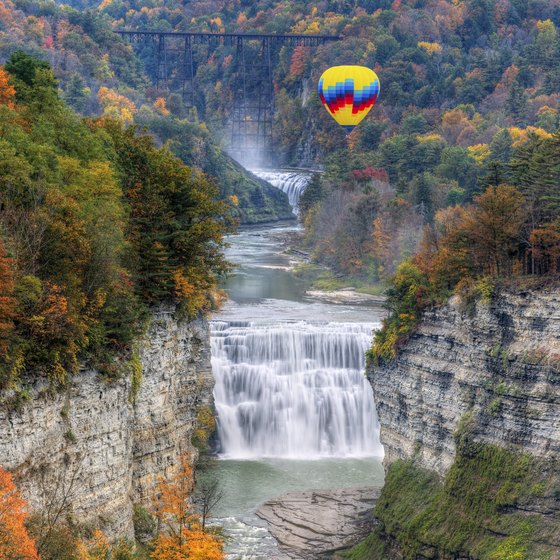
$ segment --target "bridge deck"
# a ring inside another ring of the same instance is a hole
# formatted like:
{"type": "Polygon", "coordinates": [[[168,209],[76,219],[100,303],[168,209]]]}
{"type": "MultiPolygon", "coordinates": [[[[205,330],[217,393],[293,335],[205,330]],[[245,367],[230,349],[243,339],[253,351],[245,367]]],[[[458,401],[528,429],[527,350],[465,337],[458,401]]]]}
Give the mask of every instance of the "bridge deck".
{"type": "Polygon", "coordinates": [[[118,29],[113,32],[133,40],[145,40],[151,38],[170,37],[191,39],[194,44],[222,43],[226,45],[232,45],[236,44],[240,41],[249,41],[256,40],[289,45],[294,46],[315,46],[329,42],[341,41],[341,36],[323,35],[270,34],[229,33],[191,32],[147,30],[134,30],[118,29]]]}

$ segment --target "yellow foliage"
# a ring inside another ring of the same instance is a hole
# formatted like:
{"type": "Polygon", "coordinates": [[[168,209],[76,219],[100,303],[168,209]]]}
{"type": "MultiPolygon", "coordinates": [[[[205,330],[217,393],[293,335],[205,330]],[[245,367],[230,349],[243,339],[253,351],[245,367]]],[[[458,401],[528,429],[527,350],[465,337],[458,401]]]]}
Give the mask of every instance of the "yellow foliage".
{"type": "Polygon", "coordinates": [[[532,126],[529,126],[524,129],[517,127],[513,127],[509,128],[509,132],[512,138],[513,142],[512,146],[516,148],[522,145],[527,142],[529,138],[529,134],[533,134],[541,138],[545,139],[549,139],[553,137],[553,135],[545,130],[544,129],[532,126]]]}
{"type": "Polygon", "coordinates": [[[490,146],[487,144],[479,144],[468,147],[469,154],[478,164],[482,164],[490,155],[490,146]]]}
{"type": "Polygon", "coordinates": [[[239,199],[237,195],[231,195],[229,198],[229,199],[231,203],[234,207],[238,207],[239,203],[239,199]]]}
{"type": "Polygon", "coordinates": [[[419,43],[418,41],[418,47],[421,48],[427,52],[428,54],[433,55],[438,54],[442,52],[442,47],[439,43],[433,42],[420,41],[419,43]]]}
{"type": "Polygon", "coordinates": [[[433,142],[444,142],[444,141],[443,137],[439,134],[435,133],[426,133],[428,134],[418,135],[417,134],[416,138],[419,143],[425,144],[433,142]]]}
{"type": "Polygon", "coordinates": [[[131,124],[137,109],[134,103],[124,96],[119,94],[113,89],[102,86],[99,90],[97,96],[99,102],[103,110],[104,115],[120,120],[126,124],[131,124]]]}
{"type": "Polygon", "coordinates": [[[549,19],[546,20],[542,20],[537,22],[537,29],[539,33],[547,34],[551,34],[556,32],[555,26],[554,22],[549,19]]]}
{"type": "Polygon", "coordinates": [[[320,30],[320,26],[318,21],[314,21],[307,26],[306,33],[311,34],[315,34],[319,33],[320,30]]]}

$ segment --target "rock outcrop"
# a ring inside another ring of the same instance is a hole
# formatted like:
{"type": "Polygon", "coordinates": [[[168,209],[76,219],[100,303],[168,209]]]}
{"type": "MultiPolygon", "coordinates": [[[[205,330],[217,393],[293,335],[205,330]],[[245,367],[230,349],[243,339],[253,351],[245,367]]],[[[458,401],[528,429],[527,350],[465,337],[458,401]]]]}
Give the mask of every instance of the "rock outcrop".
{"type": "Polygon", "coordinates": [[[129,378],[106,383],[94,370],[84,370],[77,374],[65,392],[56,393],[37,383],[30,388],[31,399],[17,412],[0,411],[0,464],[14,472],[25,496],[33,507],[40,509],[64,496],[72,505],[68,512],[76,522],[100,525],[109,536],[133,535],[132,510],[135,503],[148,504],[158,477],[169,475],[181,452],[193,452],[190,443],[199,407],[210,405],[213,382],[210,363],[209,332],[205,321],[176,321],[171,309],[155,313],[148,332],[139,346],[142,366],[142,381],[135,399],[131,398],[132,387],[129,378]]]}
{"type": "Polygon", "coordinates": [[[309,560],[317,558],[331,558],[336,551],[348,548],[367,536],[374,526],[372,509],[379,492],[378,488],[366,488],[342,489],[326,491],[308,491],[300,493],[291,493],[268,501],[259,508],[257,515],[268,522],[270,532],[277,540],[281,549],[287,557],[296,560],[309,560]]]}
{"type": "Polygon", "coordinates": [[[368,369],[368,375],[374,390],[387,466],[397,459],[415,458],[418,465],[444,475],[455,459],[455,434],[468,411],[473,440],[528,452],[536,457],[559,457],[560,446],[560,291],[550,289],[516,294],[503,294],[494,298],[491,303],[477,303],[476,309],[466,310],[457,297],[453,298],[446,307],[426,312],[418,329],[400,351],[397,359],[391,363],[368,369]]]}

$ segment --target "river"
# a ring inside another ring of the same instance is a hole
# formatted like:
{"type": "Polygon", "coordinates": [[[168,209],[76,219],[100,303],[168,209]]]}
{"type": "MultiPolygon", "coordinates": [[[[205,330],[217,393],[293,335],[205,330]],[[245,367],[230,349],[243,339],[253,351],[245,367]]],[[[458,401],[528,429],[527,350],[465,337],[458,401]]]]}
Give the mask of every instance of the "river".
{"type": "MultiPolygon", "coordinates": [[[[295,259],[287,252],[286,240],[301,227],[290,223],[267,227],[244,229],[230,238],[226,257],[238,266],[225,285],[230,300],[211,323],[212,365],[216,383],[214,393],[218,423],[219,459],[207,475],[218,479],[224,496],[213,513],[216,523],[225,527],[228,559],[267,560],[283,558],[265,525],[254,513],[264,501],[290,491],[383,485],[382,450],[372,391],[364,376],[364,354],[371,341],[372,331],[380,325],[384,310],[374,305],[333,304],[313,298],[307,292],[309,287],[294,274],[295,259]]],[[[297,208],[297,201],[309,178],[307,173],[266,171],[258,174],[288,194],[291,204],[297,208]]]]}

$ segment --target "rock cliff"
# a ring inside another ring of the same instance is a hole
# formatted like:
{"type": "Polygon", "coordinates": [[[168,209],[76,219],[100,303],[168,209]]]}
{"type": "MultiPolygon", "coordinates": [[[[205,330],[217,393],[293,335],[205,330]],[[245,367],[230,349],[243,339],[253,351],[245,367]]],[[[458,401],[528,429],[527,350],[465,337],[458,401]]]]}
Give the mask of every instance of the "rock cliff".
{"type": "Polygon", "coordinates": [[[82,370],[64,393],[55,393],[37,384],[30,388],[31,399],[17,412],[0,411],[0,464],[13,471],[32,507],[43,509],[51,503],[66,500],[71,504],[65,513],[78,522],[101,526],[109,536],[133,535],[132,514],[134,504],[149,504],[157,478],[168,474],[182,452],[192,452],[191,439],[199,408],[210,404],[213,384],[210,361],[209,332],[205,321],[176,321],[171,309],[161,309],[154,315],[147,333],[140,344],[140,360],[142,364],[142,379],[136,398],[132,399],[132,387],[129,378],[107,383],[93,370],[82,370]]]}
{"type": "Polygon", "coordinates": [[[559,560],[560,554],[560,289],[549,289],[497,294],[488,301],[467,304],[454,297],[446,306],[426,312],[418,328],[401,347],[395,360],[378,366],[368,366],[367,374],[373,387],[381,428],[381,441],[385,449],[386,482],[375,509],[379,527],[347,557],[356,560],[386,560],[390,558],[493,560],[522,559],[559,560]]]}
{"type": "Polygon", "coordinates": [[[538,457],[558,457],[560,449],[560,291],[555,290],[514,294],[501,294],[488,303],[479,303],[469,313],[458,298],[453,298],[447,306],[425,313],[422,323],[399,353],[397,360],[382,367],[369,367],[368,375],[374,390],[387,466],[397,459],[415,458],[419,464],[443,476],[455,459],[455,434],[466,412],[472,415],[473,437],[476,441],[522,450],[538,457]]]}

